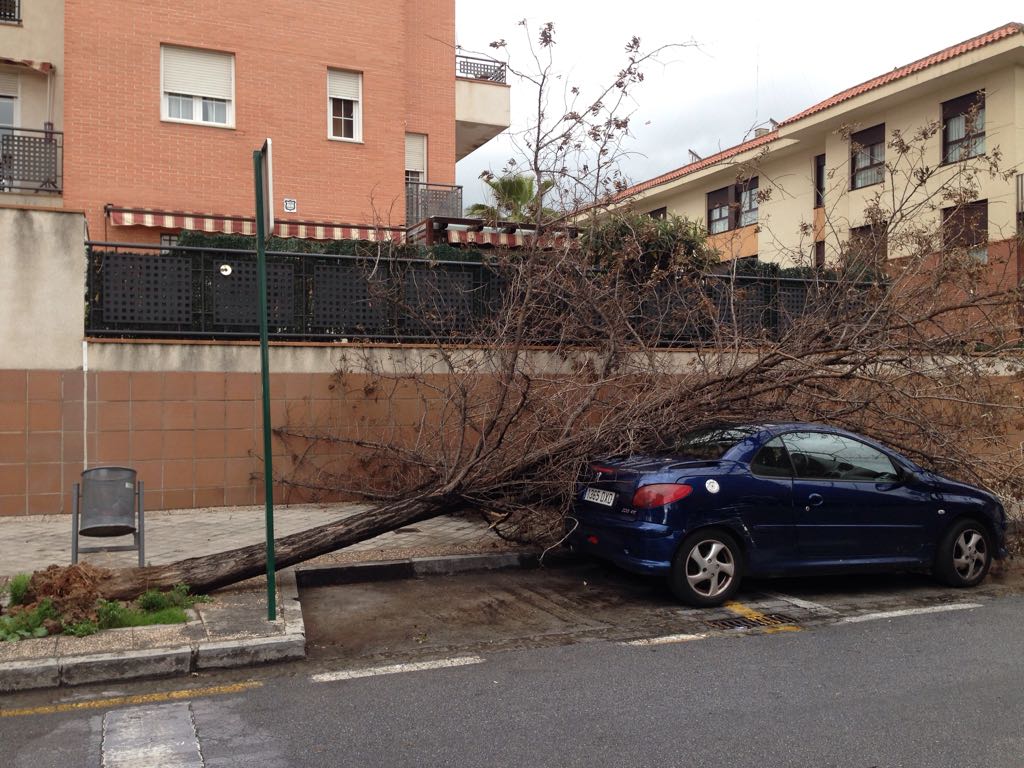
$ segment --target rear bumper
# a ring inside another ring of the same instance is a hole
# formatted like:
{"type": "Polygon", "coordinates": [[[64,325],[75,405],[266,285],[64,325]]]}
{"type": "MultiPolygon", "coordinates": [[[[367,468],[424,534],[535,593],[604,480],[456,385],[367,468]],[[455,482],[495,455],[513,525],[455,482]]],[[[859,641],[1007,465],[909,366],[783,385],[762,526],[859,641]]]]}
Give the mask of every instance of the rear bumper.
{"type": "Polygon", "coordinates": [[[666,526],[653,523],[598,517],[589,514],[570,517],[566,524],[570,531],[567,542],[575,551],[610,561],[626,570],[640,574],[663,574],[669,570],[681,534],[666,526]]]}

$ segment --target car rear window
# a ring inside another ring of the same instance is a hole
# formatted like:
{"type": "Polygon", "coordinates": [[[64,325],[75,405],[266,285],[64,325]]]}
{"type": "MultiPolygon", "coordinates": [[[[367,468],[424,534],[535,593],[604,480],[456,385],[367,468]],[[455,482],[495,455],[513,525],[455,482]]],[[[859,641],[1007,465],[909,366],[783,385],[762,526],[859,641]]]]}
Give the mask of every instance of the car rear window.
{"type": "Polygon", "coordinates": [[[687,434],[674,443],[673,447],[676,452],[704,459],[716,459],[720,458],[733,447],[756,432],[756,428],[746,427],[718,427],[695,431],[687,434]]]}

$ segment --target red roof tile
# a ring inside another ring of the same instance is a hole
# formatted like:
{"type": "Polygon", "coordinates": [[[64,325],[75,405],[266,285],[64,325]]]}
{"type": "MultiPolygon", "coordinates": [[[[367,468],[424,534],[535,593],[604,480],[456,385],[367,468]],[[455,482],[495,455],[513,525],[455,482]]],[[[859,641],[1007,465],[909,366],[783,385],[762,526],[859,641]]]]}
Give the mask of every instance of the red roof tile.
{"type": "MultiPolygon", "coordinates": [[[[937,52],[887,73],[840,92],[782,121],[779,125],[787,125],[853,98],[864,93],[948,60],[1014,35],[1024,33],[1024,24],[1012,22],[993,30],[937,52]]],[[[767,144],[779,137],[776,129],[767,134],[742,143],[705,158],[630,187],[618,195],[618,200],[647,190],[710,166],[753,148],[767,144]]]]}

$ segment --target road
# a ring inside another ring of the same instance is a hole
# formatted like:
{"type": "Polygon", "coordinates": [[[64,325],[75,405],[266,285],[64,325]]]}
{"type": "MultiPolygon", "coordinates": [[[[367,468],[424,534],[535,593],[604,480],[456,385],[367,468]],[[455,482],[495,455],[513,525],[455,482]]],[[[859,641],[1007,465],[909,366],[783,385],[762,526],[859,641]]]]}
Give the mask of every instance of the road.
{"type": "MultiPolygon", "coordinates": [[[[453,647],[451,634],[432,645],[427,630],[417,631],[408,647],[386,650],[368,643],[372,624],[363,622],[357,649],[320,643],[311,662],[175,681],[140,683],[115,690],[77,689],[5,697],[0,703],[0,765],[18,768],[61,766],[147,767],[464,766],[836,766],[863,767],[1024,766],[1024,597],[1018,589],[992,588],[962,592],[935,589],[914,580],[885,589],[878,581],[864,600],[843,581],[828,589],[790,589],[784,594],[746,591],[730,612],[754,619],[786,600],[789,623],[741,631],[710,628],[690,612],[679,612],[675,628],[662,621],[670,610],[656,593],[640,604],[658,619],[646,634],[633,618],[613,628],[607,611],[573,639],[536,632],[536,623],[513,622],[503,643],[477,633],[465,647],[453,647]],[[879,612],[881,594],[888,597],[891,610],[879,612]]],[[[463,599],[451,581],[435,591],[456,611],[463,599]]],[[[611,586],[631,591],[636,582],[606,575],[611,586]]],[[[382,620],[380,638],[392,643],[394,625],[382,620]]],[[[354,592],[332,591],[354,605],[354,592]]],[[[520,576],[501,576],[512,585],[520,576]]]]}

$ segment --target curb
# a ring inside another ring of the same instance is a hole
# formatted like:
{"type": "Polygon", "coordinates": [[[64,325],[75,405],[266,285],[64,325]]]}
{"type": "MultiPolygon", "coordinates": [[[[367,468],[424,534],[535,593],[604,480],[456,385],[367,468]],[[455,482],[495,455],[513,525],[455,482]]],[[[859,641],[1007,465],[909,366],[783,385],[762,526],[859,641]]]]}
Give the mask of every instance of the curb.
{"type": "Polygon", "coordinates": [[[88,654],[58,658],[44,658],[0,663],[0,693],[146,678],[159,678],[187,676],[200,670],[232,668],[305,659],[305,631],[295,574],[291,572],[280,573],[278,584],[280,618],[275,623],[283,623],[284,633],[223,640],[204,640],[175,647],[88,654]]]}
{"type": "MultiPolygon", "coordinates": [[[[541,567],[540,552],[531,551],[488,554],[469,554],[357,563],[331,566],[297,567],[295,572],[299,588],[309,588],[360,583],[367,583],[452,575],[461,573],[511,569],[535,569],[541,567]]],[[[564,552],[556,552],[544,556],[543,567],[554,567],[578,562],[577,558],[564,552]]]]}

